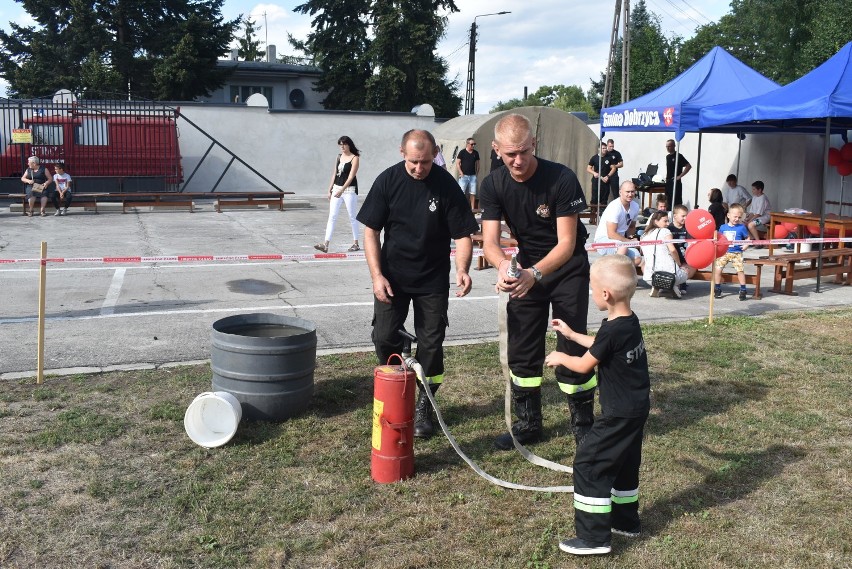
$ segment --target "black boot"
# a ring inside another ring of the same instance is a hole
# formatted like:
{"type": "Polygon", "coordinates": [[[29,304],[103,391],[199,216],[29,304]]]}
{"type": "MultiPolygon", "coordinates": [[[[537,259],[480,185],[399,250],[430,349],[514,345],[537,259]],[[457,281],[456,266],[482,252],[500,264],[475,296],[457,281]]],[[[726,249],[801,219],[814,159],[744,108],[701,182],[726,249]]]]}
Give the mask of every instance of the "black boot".
{"type": "MultiPolygon", "coordinates": [[[[422,385],[418,384],[420,390],[418,396],[415,408],[414,423],[414,436],[418,438],[429,438],[434,434],[433,415],[433,410],[428,397],[424,394],[422,385]]],[[[429,384],[430,390],[434,396],[441,384],[429,384]]]]}
{"type": "Polygon", "coordinates": [[[576,446],[579,447],[594,424],[594,391],[589,395],[585,394],[580,397],[569,396],[568,400],[571,417],[570,416],[571,428],[574,435],[576,446]]]}
{"type": "MultiPolygon", "coordinates": [[[[512,393],[515,411],[518,419],[512,426],[512,431],[519,443],[524,445],[541,441],[542,435],[541,388],[521,389],[512,384],[512,393]]],[[[497,437],[494,443],[496,448],[500,450],[509,450],[514,447],[511,434],[507,432],[497,437]]]]}

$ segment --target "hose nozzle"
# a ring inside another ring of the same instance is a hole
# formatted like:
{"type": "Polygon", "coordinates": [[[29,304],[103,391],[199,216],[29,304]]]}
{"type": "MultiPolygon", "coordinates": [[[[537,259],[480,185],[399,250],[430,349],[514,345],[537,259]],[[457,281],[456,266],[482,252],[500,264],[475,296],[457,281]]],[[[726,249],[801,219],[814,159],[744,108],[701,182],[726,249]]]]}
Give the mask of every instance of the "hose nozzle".
{"type": "Polygon", "coordinates": [[[510,261],[510,266],[506,273],[508,277],[513,278],[518,278],[520,275],[520,270],[518,269],[518,265],[517,258],[516,254],[513,254],[510,261]]]}

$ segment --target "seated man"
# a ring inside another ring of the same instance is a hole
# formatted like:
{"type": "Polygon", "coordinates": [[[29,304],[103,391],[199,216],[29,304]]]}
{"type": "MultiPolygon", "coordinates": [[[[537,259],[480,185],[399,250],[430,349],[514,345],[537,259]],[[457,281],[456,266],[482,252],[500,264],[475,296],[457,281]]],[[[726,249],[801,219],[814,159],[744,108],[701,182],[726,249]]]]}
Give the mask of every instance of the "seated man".
{"type": "MultiPolygon", "coordinates": [[[[639,213],[639,205],[634,199],[636,195],[635,184],[631,181],[625,181],[619,187],[619,199],[610,202],[600,217],[594,238],[595,243],[608,242],[626,242],[635,241],[636,219],[639,213]]],[[[615,253],[629,256],[637,267],[643,261],[638,249],[626,247],[597,249],[598,255],[606,255],[615,253]]]]}
{"type": "MultiPolygon", "coordinates": [[[[760,240],[759,233],[768,231],[770,219],[771,206],[767,196],[764,193],[764,183],[760,180],[753,182],[751,189],[754,196],[748,208],[745,221],[750,237],[754,240],[760,240]]],[[[754,246],[753,249],[762,249],[764,246],[754,246]]]]}

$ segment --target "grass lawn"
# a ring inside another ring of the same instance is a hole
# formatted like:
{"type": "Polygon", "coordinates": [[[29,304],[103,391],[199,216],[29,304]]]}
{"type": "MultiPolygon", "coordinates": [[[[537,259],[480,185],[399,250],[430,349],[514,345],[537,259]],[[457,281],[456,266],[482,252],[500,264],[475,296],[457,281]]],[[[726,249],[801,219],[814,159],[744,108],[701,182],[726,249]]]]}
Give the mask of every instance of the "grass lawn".
{"type": "MultiPolygon", "coordinates": [[[[210,366],[49,378],[39,387],[31,380],[0,383],[0,567],[409,568],[693,567],[852,568],[852,524],[850,520],[852,447],[852,309],[755,317],[726,317],[709,326],[702,322],[645,326],[644,331],[652,375],[652,411],[646,431],[640,490],[644,536],[637,540],[614,537],[611,556],[580,560],[558,550],[558,540],[574,535],[572,495],[506,491],[482,480],[456,456],[443,436],[415,443],[416,477],[404,482],[379,486],[370,477],[373,354],[323,356],[317,360],[315,394],[309,412],[283,423],[243,422],[231,443],[210,451],[197,446],[183,432],[183,413],[196,394],[210,389],[210,366]]],[[[516,482],[541,485],[572,484],[570,477],[527,464],[517,453],[494,451],[491,440],[502,431],[503,388],[496,343],[448,348],[446,384],[437,394],[445,418],[462,448],[490,474],[516,482]]],[[[534,448],[539,455],[571,464],[574,442],[568,433],[567,404],[548,371],[544,394],[547,441],[534,448]]]]}

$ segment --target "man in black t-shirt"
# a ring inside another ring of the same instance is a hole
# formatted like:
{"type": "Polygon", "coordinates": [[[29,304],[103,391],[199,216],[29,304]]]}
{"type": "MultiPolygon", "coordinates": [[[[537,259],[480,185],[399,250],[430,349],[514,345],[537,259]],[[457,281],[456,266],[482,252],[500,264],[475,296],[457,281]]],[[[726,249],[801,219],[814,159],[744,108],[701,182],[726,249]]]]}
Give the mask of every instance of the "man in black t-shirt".
{"type": "Polygon", "coordinates": [[[669,138],[666,142],[667,157],[666,155],[666,187],[665,191],[669,207],[673,207],[682,203],[682,184],[681,180],[691,169],[691,165],[685,157],[676,151],[675,141],[669,138]]]}
{"type": "MultiPolygon", "coordinates": [[[[554,318],[560,318],[577,330],[586,331],[589,285],[589,262],[584,246],[587,234],[577,215],[586,208],[586,202],[576,174],[565,166],[534,157],[535,141],[529,121],[521,115],[510,114],[500,120],[495,129],[495,148],[503,158],[504,166],[485,177],[481,189],[483,249],[488,261],[498,269],[497,289],[510,295],[507,308],[508,356],[515,410],[518,417],[511,430],[521,444],[539,441],[542,434],[541,387],[545,349],[545,337],[551,306],[554,318]],[[518,242],[520,276],[512,277],[506,274],[511,262],[500,247],[501,220],[503,216],[518,242]]],[[[591,373],[578,374],[559,366],[556,374],[560,389],[567,394],[571,413],[571,427],[578,445],[592,425],[595,379],[591,373]]],[[[586,350],[579,345],[561,338],[559,350],[578,356],[586,350]]],[[[497,448],[508,450],[513,446],[510,432],[494,441],[497,448]]]]}
{"type": "Polygon", "coordinates": [[[587,172],[592,176],[591,185],[591,194],[590,205],[606,205],[609,198],[611,178],[612,174],[617,171],[610,162],[607,153],[607,148],[606,143],[601,142],[600,153],[591,157],[587,166],[587,172]],[[603,168],[599,165],[603,162],[603,168]]]}
{"type": "MultiPolygon", "coordinates": [[[[387,169],[377,177],[357,216],[358,221],[365,225],[365,254],[371,275],[375,300],[372,337],[380,364],[385,364],[392,354],[401,352],[404,340],[396,332],[404,326],[411,303],[414,308],[415,334],[417,338],[417,359],[424,369],[425,378],[433,394],[443,382],[444,366],[442,345],[447,324],[450,254],[450,239],[455,241],[457,297],[466,295],[472,286],[469,271],[472,254],[471,234],[479,230],[472,213],[451,174],[441,167],[432,167],[437,148],[434,138],[427,130],[411,130],[404,135],[400,149],[403,161],[387,169]],[[384,229],[384,244],[379,240],[384,229]]],[[[415,437],[429,437],[433,434],[432,409],[427,397],[421,392],[417,402],[415,417],[415,437]]]]}
{"type": "Polygon", "coordinates": [[[475,207],[476,196],[477,192],[477,176],[480,160],[479,152],[475,149],[476,143],[473,138],[466,139],[466,147],[460,150],[457,155],[455,162],[459,185],[466,196],[469,196],[471,210],[475,207]]]}
{"type": "Polygon", "coordinates": [[[607,146],[606,159],[615,169],[614,171],[610,176],[609,180],[612,199],[617,199],[620,185],[619,176],[619,171],[623,166],[623,158],[619,151],[614,149],[614,139],[607,139],[607,146]]]}

